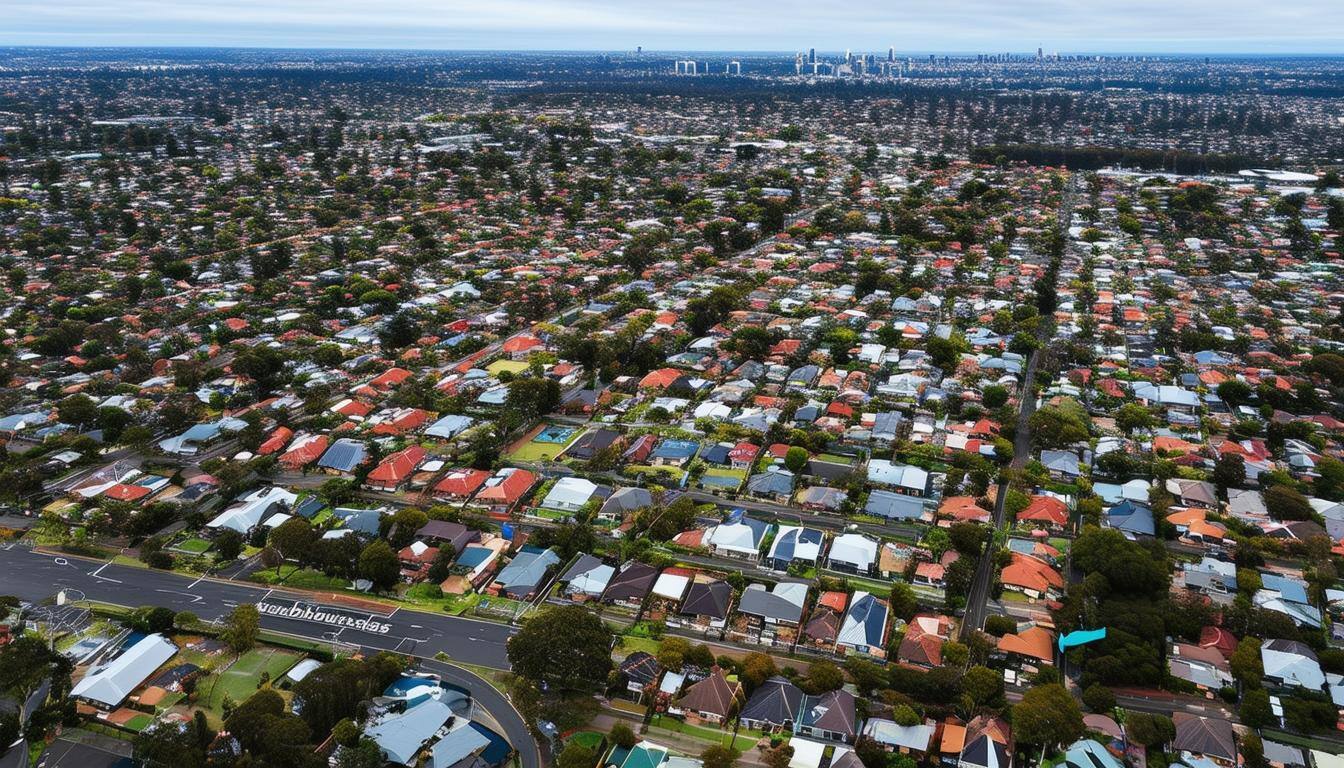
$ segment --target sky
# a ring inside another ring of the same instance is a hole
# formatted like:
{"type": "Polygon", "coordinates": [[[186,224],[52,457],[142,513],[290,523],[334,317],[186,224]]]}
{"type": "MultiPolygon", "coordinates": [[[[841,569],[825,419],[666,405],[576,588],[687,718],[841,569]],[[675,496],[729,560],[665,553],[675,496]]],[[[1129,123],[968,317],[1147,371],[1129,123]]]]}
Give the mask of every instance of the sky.
{"type": "Polygon", "coordinates": [[[1344,0],[663,0],[308,0],[4,0],[0,45],[93,46],[242,46],[246,47],[561,50],[598,50],[757,51],[838,50],[932,52],[1045,52],[1262,53],[1344,53],[1344,0]]]}

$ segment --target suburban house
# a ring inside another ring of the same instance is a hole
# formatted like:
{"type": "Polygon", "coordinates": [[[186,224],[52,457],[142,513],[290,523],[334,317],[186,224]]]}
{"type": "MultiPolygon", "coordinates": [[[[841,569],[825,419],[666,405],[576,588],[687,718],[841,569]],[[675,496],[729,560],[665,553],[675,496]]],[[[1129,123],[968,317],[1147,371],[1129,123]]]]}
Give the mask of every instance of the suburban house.
{"type": "Polygon", "coordinates": [[[765,564],[773,570],[783,571],[796,562],[806,567],[816,566],[824,540],[824,533],[819,530],[794,526],[781,526],[772,543],[765,564]]]}
{"type": "Polygon", "coordinates": [[[488,594],[505,596],[517,600],[529,600],[535,597],[537,591],[542,585],[548,572],[559,563],[559,556],[552,550],[524,546],[515,556],[498,574],[488,590],[488,594]]]}
{"type": "Polygon", "coordinates": [[[175,644],[160,634],[151,634],[140,639],[133,645],[123,650],[110,661],[93,666],[85,674],[71,689],[70,695],[104,711],[114,710],[137,688],[141,685],[161,666],[177,654],[178,649],[175,644]]]}
{"type": "Polygon", "coordinates": [[[1238,764],[1238,753],[1232,723],[1222,718],[1205,717],[1179,711],[1172,714],[1176,734],[1171,746],[1173,751],[1179,753],[1186,760],[1196,760],[1205,759],[1219,765],[1234,766],[1238,764]]]}
{"type": "Polygon", "coordinates": [[[394,491],[407,481],[426,458],[426,451],[416,444],[386,456],[367,476],[363,486],[371,490],[394,491]]]}
{"type": "Polygon", "coordinates": [[[853,694],[841,689],[813,696],[804,696],[800,714],[794,726],[794,734],[830,741],[852,743],[856,740],[858,726],[856,700],[853,694]]]}
{"type": "Polygon", "coordinates": [[[786,678],[775,676],[762,683],[753,693],[739,713],[739,719],[743,727],[768,733],[791,732],[801,710],[804,695],[803,691],[786,678]]]}
{"type": "Polygon", "coordinates": [[[559,581],[564,584],[563,594],[572,601],[581,602],[600,598],[615,573],[615,567],[604,563],[593,555],[584,553],[580,555],[565,573],[560,576],[559,581]]]}
{"type": "Polygon", "coordinates": [[[601,597],[602,603],[620,605],[636,610],[643,604],[659,574],[658,569],[639,561],[632,560],[623,565],[611,578],[601,597]]]}
{"type": "Polygon", "coordinates": [[[845,614],[835,642],[838,648],[843,648],[882,659],[885,655],[889,609],[886,602],[866,592],[856,591],[845,614]]]}
{"type": "Polygon", "coordinates": [[[735,513],[725,522],[706,529],[702,538],[702,544],[712,553],[716,555],[755,562],[760,558],[760,547],[771,527],[770,524],[735,513]]]}
{"type": "Polygon", "coordinates": [[[858,575],[870,575],[877,560],[878,542],[861,534],[855,533],[846,533],[834,538],[829,552],[827,564],[830,569],[858,575]]]}
{"type": "Polygon", "coordinates": [[[725,722],[734,714],[742,692],[740,683],[728,681],[722,669],[715,665],[708,676],[688,687],[682,697],[674,703],[674,707],[686,716],[689,721],[717,724],[725,722]]]}
{"type": "Polygon", "coordinates": [[[706,629],[720,629],[725,628],[732,597],[732,588],[727,582],[697,574],[690,584],[683,598],[676,623],[706,629]]]}
{"type": "Polygon", "coordinates": [[[929,474],[927,470],[909,465],[897,464],[885,459],[875,459],[868,462],[867,477],[869,482],[890,488],[898,493],[919,497],[927,495],[929,488],[929,474]]]}

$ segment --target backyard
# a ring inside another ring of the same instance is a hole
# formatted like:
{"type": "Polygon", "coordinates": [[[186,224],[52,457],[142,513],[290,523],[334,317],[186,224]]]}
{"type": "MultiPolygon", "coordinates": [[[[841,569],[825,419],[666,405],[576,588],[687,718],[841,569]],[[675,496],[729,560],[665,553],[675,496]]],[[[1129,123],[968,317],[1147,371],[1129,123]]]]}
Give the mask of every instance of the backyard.
{"type": "Polygon", "coordinates": [[[245,700],[260,688],[263,672],[273,681],[280,677],[302,658],[299,654],[273,648],[258,648],[246,653],[207,680],[201,693],[201,702],[205,708],[218,715],[222,715],[225,698],[237,704],[245,700]]]}

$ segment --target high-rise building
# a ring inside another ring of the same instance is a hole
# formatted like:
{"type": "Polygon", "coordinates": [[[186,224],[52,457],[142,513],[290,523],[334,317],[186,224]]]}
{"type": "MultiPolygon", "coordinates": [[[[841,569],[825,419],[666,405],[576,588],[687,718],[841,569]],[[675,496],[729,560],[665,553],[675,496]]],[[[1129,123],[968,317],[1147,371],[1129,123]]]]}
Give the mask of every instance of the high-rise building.
{"type": "Polygon", "coordinates": [[[889,47],[888,52],[887,60],[889,63],[895,61],[894,54],[894,47],[889,47]]]}
{"type": "Polygon", "coordinates": [[[815,48],[809,48],[809,56],[808,60],[810,64],[815,64],[817,61],[816,51],[815,48]]]}

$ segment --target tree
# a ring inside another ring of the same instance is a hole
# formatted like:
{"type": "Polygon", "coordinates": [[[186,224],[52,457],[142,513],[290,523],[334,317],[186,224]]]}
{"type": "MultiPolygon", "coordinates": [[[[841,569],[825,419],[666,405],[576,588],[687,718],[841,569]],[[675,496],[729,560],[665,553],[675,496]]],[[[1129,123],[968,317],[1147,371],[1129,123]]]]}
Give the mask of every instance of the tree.
{"type": "Polygon", "coordinates": [[[245,542],[242,534],[234,530],[225,528],[217,534],[214,541],[214,547],[217,559],[222,562],[235,560],[242,552],[245,542]]]}
{"type": "Polygon", "coordinates": [[[354,746],[345,746],[337,752],[335,761],[334,768],[382,768],[386,763],[376,742],[369,738],[362,738],[354,746]]]}
{"type": "MultiPolygon", "coordinates": [[[[0,755],[4,755],[7,750],[19,737],[21,728],[17,712],[11,710],[0,713],[0,755]]],[[[183,766],[183,768],[194,768],[194,766],[183,766]]]]}
{"type": "Polygon", "coordinates": [[[1265,768],[1269,765],[1265,758],[1263,742],[1259,735],[1252,732],[1244,735],[1240,741],[1240,750],[1243,760],[1243,768],[1265,768]]]}
{"type": "Polygon", "coordinates": [[[242,604],[235,607],[227,617],[224,628],[220,635],[221,639],[237,654],[241,654],[254,647],[259,631],[259,612],[254,605],[242,604]]]}
{"type": "Polygon", "coordinates": [[[1252,728],[1263,728],[1277,723],[1277,718],[1273,713],[1268,692],[1262,688],[1257,687],[1246,691],[1243,695],[1239,710],[1241,719],[1244,724],[1252,728]]]}
{"type": "Polygon", "coordinates": [[[259,690],[236,707],[225,720],[225,727],[248,751],[259,751],[266,729],[273,724],[272,720],[284,714],[285,710],[284,700],[278,692],[268,688],[264,688],[259,690]]]}
{"type": "Polygon", "coordinates": [[[1241,487],[1246,478],[1246,474],[1244,458],[1240,454],[1228,453],[1219,457],[1212,474],[1213,483],[1226,495],[1228,489],[1241,487]]]}
{"type": "Polygon", "coordinates": [[[0,691],[13,691],[18,693],[17,700],[23,703],[48,675],[53,657],[46,644],[36,636],[24,634],[0,648],[0,691]]]}
{"type": "Polygon", "coordinates": [[[996,409],[1006,404],[1009,396],[1008,390],[1004,387],[996,384],[993,384],[985,387],[982,393],[982,402],[985,407],[989,409],[996,409]]]}
{"type": "Polygon", "coordinates": [[[1117,427],[1127,433],[1132,433],[1138,430],[1147,429],[1151,427],[1153,421],[1151,413],[1148,409],[1137,403],[1126,403],[1120,407],[1116,413],[1115,420],[1117,427]]]}
{"type": "Polygon", "coordinates": [[[597,756],[592,750],[572,740],[565,747],[556,760],[557,768],[594,768],[597,756]]]}
{"type": "Polygon", "coordinates": [[[734,768],[741,754],[736,749],[719,745],[711,745],[704,750],[700,756],[703,768],[734,768]]]}
{"type": "Polygon", "coordinates": [[[805,682],[802,686],[808,693],[815,695],[840,689],[844,684],[844,674],[838,666],[828,660],[820,660],[811,664],[805,682]]]}
{"type": "Polygon", "coordinates": [[[761,750],[761,757],[763,762],[767,768],[789,768],[794,752],[794,748],[786,743],[781,743],[777,746],[761,750]]]}
{"type": "Polygon", "coordinates": [[[404,658],[388,653],[380,653],[368,659],[340,659],[323,665],[313,671],[293,687],[295,708],[314,733],[327,733],[342,719],[354,717],[361,702],[381,694],[403,671],[405,664],[404,658]]]}
{"type": "Polygon", "coordinates": [[[1261,642],[1259,638],[1247,635],[1241,639],[1229,660],[1230,670],[1234,678],[1241,682],[1243,686],[1254,688],[1260,687],[1264,674],[1263,663],[1261,655],[1261,642]]]}
{"type": "Polygon", "coordinates": [[[790,446],[786,452],[784,462],[787,469],[796,474],[801,472],[807,465],[809,458],[808,451],[804,448],[796,446],[790,446]]]}
{"type": "Polygon", "coordinates": [[[1316,462],[1316,471],[1318,475],[1313,482],[1314,494],[1320,497],[1333,500],[1339,500],[1344,492],[1344,462],[1330,456],[1323,456],[1316,462]]]}
{"type": "Polygon", "coordinates": [[[1029,420],[1029,425],[1033,442],[1040,447],[1049,448],[1057,448],[1088,440],[1090,434],[1086,412],[1076,401],[1067,399],[1057,405],[1045,405],[1032,414],[1029,420]]]}
{"type": "Polygon", "coordinates": [[[855,743],[854,752],[865,768],[888,768],[891,761],[892,756],[883,745],[868,735],[861,735],[855,743]]]}
{"type": "Polygon", "coordinates": [[[62,399],[57,405],[60,420],[64,423],[81,427],[87,427],[94,424],[98,417],[98,410],[96,405],[88,396],[81,394],[75,394],[62,399]]]}
{"type": "Polygon", "coordinates": [[[1085,704],[1093,713],[1108,714],[1116,707],[1116,699],[1111,689],[1098,683],[1094,683],[1083,691],[1082,699],[1085,704]]]}
{"type": "Polygon", "coordinates": [[[974,708],[985,706],[994,706],[1002,700],[1004,691],[1004,683],[1002,674],[992,669],[982,666],[976,666],[969,669],[962,678],[962,688],[964,695],[968,697],[974,708]]]}
{"type": "Polygon", "coordinates": [[[1076,701],[1063,686],[1057,683],[1035,686],[1028,690],[1021,701],[1012,708],[1012,716],[1015,736],[1019,741],[1051,749],[1071,743],[1085,733],[1081,711],[1076,701]]]}
{"type": "Polygon", "coordinates": [[[375,539],[363,548],[359,555],[357,571],[361,577],[371,582],[375,591],[387,591],[394,587],[400,579],[400,562],[397,555],[388,542],[382,539],[375,539]]]}
{"type": "Polygon", "coordinates": [[[908,622],[917,612],[919,607],[916,596],[911,586],[903,582],[894,582],[889,594],[889,604],[892,615],[908,622]]]}
{"type": "Polygon", "coordinates": [[[612,727],[609,732],[609,737],[614,745],[628,749],[637,743],[637,736],[628,724],[618,721],[612,727]]]}
{"type": "Polygon", "coordinates": [[[284,353],[277,349],[263,345],[246,348],[235,356],[232,366],[234,371],[253,379],[262,398],[284,383],[285,364],[287,359],[284,353]]]}
{"type": "Polygon", "coordinates": [[[858,655],[847,657],[844,663],[844,668],[861,694],[866,696],[879,689],[887,687],[888,674],[886,668],[871,660],[858,655]]]}
{"type": "Polygon", "coordinates": [[[204,768],[208,763],[206,748],[210,742],[201,743],[203,735],[214,736],[207,730],[205,734],[197,733],[197,724],[161,720],[153,723],[133,739],[133,754],[135,759],[148,766],[170,766],[174,768],[204,768]]]}
{"type": "Polygon", "coordinates": [[[1130,740],[1151,748],[1168,743],[1175,737],[1175,727],[1171,718],[1161,714],[1141,713],[1129,712],[1126,721],[1126,734],[1130,740]]]}
{"type": "Polygon", "coordinates": [[[552,411],[560,404],[561,392],[558,382],[552,379],[525,377],[516,379],[509,383],[505,403],[505,410],[517,412],[525,423],[552,411]]]}
{"type": "Polygon", "coordinates": [[[892,710],[892,720],[899,725],[906,727],[914,726],[920,724],[922,720],[921,716],[909,704],[897,704],[892,710]]]}
{"type": "Polygon", "coordinates": [[[1313,510],[1303,494],[1292,488],[1284,485],[1274,485],[1263,492],[1263,499],[1267,510],[1276,520],[1285,521],[1297,521],[1308,520],[1313,517],[1313,510]]]}
{"type": "Polygon", "coordinates": [[[575,605],[553,608],[530,618],[518,633],[508,641],[507,654],[514,673],[530,680],[541,681],[560,690],[587,692],[600,690],[605,685],[612,666],[610,651],[613,636],[611,631],[600,618],[584,607],[575,605]]]}
{"type": "Polygon", "coordinates": [[[777,669],[773,657],[767,654],[759,652],[750,652],[742,661],[742,671],[740,676],[748,693],[754,690],[771,677],[777,674],[777,669]]]}
{"type": "Polygon", "coordinates": [[[1220,383],[1216,389],[1217,396],[1229,406],[1234,408],[1249,401],[1253,391],[1247,383],[1236,379],[1230,379],[1220,383]]]}
{"type": "Polygon", "coordinates": [[[295,516],[273,529],[269,537],[269,544],[284,557],[302,564],[312,561],[314,547],[318,538],[316,533],[302,517],[295,516]]]}

